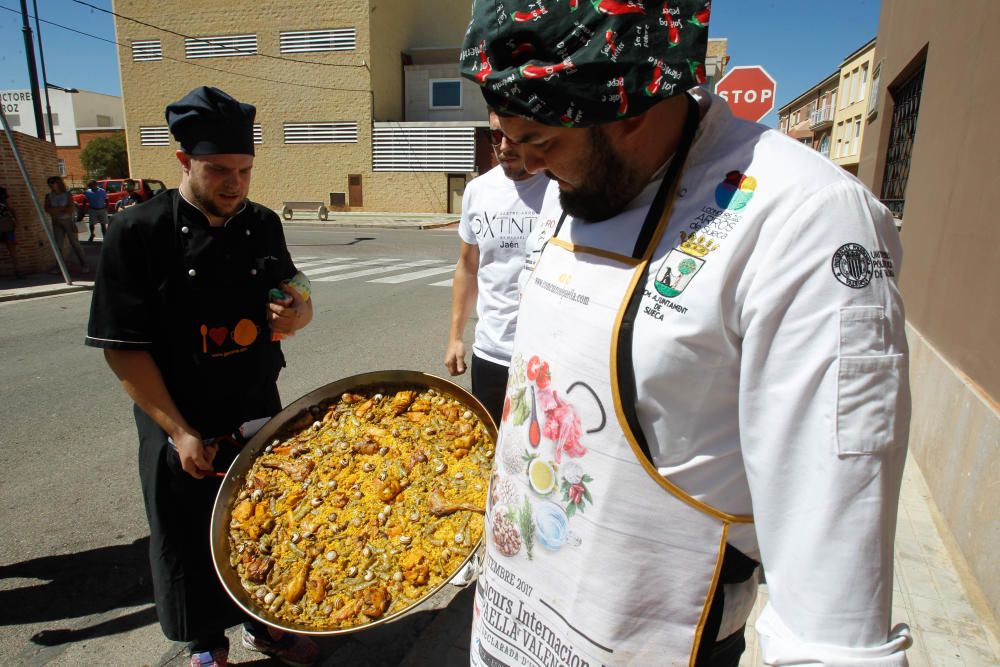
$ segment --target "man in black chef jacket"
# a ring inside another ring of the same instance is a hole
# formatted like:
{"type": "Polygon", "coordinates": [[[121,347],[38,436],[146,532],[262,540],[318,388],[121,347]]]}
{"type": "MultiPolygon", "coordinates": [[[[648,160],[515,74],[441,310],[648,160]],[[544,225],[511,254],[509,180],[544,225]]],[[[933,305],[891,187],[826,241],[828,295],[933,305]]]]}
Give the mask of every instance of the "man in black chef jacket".
{"type": "MultiPolygon", "coordinates": [[[[191,665],[225,665],[229,649],[224,629],[246,618],[225,593],[213,569],[209,543],[210,515],[225,467],[235,454],[233,445],[211,441],[236,432],[243,423],[276,414],[281,407],[276,381],[285,359],[272,333],[292,334],[312,320],[312,302],[297,290],[284,289],[292,298],[270,303],[267,292],[297,275],[276,213],[247,199],[254,159],[253,124],[256,109],[215,88],[200,87],[166,108],[166,120],[181,149],[176,154],[182,170],[180,188],[119,214],[107,235],[96,280],[86,344],[104,349],[106,360],[135,404],[134,413],[139,435],[139,471],[151,534],[150,555],[158,617],[167,638],[189,642],[191,665]]],[[[289,664],[313,664],[319,649],[312,640],[271,630],[255,621],[244,624],[243,643],[249,648],[271,654],[289,664]]]]}

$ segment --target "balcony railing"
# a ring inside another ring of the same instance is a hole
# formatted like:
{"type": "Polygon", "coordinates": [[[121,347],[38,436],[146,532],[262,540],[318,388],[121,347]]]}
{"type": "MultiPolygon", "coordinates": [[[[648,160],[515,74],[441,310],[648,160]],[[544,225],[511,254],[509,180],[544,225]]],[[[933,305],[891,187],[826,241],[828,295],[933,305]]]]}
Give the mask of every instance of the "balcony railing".
{"type": "Polygon", "coordinates": [[[833,117],[833,108],[830,106],[824,106],[810,113],[810,129],[812,130],[823,129],[824,127],[832,125],[833,117]]]}

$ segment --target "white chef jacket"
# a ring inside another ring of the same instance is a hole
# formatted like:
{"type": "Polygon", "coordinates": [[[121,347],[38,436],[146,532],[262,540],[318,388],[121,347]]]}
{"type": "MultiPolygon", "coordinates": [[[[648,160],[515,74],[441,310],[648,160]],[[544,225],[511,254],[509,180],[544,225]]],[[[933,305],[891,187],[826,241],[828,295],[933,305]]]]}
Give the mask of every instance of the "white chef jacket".
{"type": "MultiPolygon", "coordinates": [[[[809,148],[776,131],[735,118],[720,97],[700,95],[711,105],[703,118],[684,171],[674,212],[652,262],[634,328],[633,351],[639,419],[658,471],[700,501],[733,515],[754,514],[754,525],[733,525],[728,542],[763,562],[770,600],[757,623],[764,661],[772,664],[905,665],[906,629],[890,636],[893,540],[910,411],[903,309],[896,281],[902,249],[891,215],[859,181],[809,148]]],[[[660,180],[653,180],[622,214],[598,224],[567,218],[558,236],[575,244],[629,254],[660,180]]],[[[756,581],[727,587],[721,639],[742,626],[754,601],[756,581]]],[[[559,220],[557,183],[550,183],[534,244],[559,220]]]]}
{"type": "Polygon", "coordinates": [[[534,230],[549,179],[541,173],[519,181],[508,179],[499,165],[467,184],[464,194],[458,235],[466,243],[479,246],[477,316],[473,352],[478,357],[506,366],[510,365],[519,297],[517,281],[524,262],[526,237],[534,230]]]}

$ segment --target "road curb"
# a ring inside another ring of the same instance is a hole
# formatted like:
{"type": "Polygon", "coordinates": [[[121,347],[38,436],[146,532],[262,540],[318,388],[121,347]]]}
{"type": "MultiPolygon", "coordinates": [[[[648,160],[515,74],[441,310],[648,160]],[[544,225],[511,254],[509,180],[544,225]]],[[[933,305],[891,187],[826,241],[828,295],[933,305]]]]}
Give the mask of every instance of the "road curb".
{"type": "Polygon", "coordinates": [[[29,287],[25,288],[0,292],[0,302],[21,300],[66,294],[77,292],[93,290],[93,283],[84,285],[71,285],[45,286],[38,288],[29,287]]]}

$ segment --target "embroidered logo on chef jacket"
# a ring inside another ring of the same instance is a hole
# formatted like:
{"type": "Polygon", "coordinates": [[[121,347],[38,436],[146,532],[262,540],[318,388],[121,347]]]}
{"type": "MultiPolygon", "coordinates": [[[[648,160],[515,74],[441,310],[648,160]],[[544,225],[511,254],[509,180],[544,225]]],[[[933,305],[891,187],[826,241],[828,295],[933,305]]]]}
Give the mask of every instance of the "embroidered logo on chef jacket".
{"type": "Polygon", "coordinates": [[[757,186],[757,181],[753,176],[747,176],[736,169],[727,173],[723,182],[718,185],[715,192],[716,203],[723,209],[737,211],[742,209],[751,201],[757,186]]]}
{"type": "Polygon", "coordinates": [[[856,289],[861,289],[869,285],[874,273],[874,264],[868,252],[862,245],[855,243],[848,243],[843,245],[834,253],[831,264],[833,273],[837,280],[846,286],[856,289]]]}
{"type": "Polygon", "coordinates": [[[675,297],[682,293],[705,263],[704,257],[719,247],[717,243],[703,235],[696,236],[680,231],[681,244],[679,248],[672,249],[664,259],[657,271],[655,281],[655,288],[662,296],[675,297]]]}

